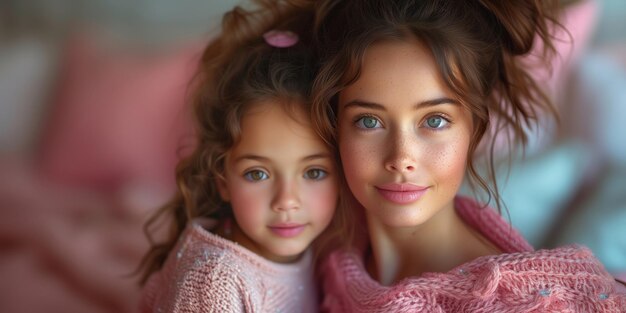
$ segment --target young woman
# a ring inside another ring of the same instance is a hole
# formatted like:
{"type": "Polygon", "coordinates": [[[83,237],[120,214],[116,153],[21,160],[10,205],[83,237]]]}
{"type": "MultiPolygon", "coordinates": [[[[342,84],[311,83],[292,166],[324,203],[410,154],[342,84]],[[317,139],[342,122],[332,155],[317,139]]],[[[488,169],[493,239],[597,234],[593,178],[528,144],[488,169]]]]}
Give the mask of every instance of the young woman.
{"type": "Polygon", "coordinates": [[[523,128],[532,126],[538,115],[553,108],[539,87],[519,61],[540,39],[549,53],[552,49],[550,30],[558,26],[553,20],[555,5],[554,1],[351,0],[325,0],[318,3],[316,34],[322,67],[315,81],[313,115],[320,134],[328,141],[337,145],[349,193],[356,199],[354,209],[364,214],[368,233],[365,248],[334,253],[325,264],[324,309],[335,312],[625,312],[626,294],[587,248],[576,246],[536,251],[494,211],[470,199],[457,196],[461,182],[467,177],[488,192],[500,209],[499,195],[475,169],[475,160],[480,151],[487,152],[487,158],[493,155],[493,138],[483,138],[489,127],[509,131],[523,144],[526,138],[523,128]]]}

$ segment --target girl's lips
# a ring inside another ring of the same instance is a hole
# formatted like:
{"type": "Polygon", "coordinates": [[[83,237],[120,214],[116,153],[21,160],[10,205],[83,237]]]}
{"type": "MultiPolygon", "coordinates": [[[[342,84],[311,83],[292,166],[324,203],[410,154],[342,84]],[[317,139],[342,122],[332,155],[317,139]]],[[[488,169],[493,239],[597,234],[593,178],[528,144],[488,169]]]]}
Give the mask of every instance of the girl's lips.
{"type": "Polygon", "coordinates": [[[391,184],[386,184],[375,186],[376,190],[387,200],[398,204],[408,204],[419,200],[428,189],[428,187],[419,186],[411,184],[399,184],[393,183],[391,184]]]}
{"type": "Polygon", "coordinates": [[[271,231],[276,235],[287,238],[294,237],[298,235],[304,230],[306,225],[302,224],[275,224],[277,225],[268,226],[271,231]]]}

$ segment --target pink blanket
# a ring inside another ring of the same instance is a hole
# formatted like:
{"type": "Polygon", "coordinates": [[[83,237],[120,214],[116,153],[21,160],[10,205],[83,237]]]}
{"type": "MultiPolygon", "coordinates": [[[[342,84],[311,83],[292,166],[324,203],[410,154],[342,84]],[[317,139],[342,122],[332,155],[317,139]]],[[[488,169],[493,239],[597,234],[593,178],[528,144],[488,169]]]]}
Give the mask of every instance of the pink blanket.
{"type": "Polygon", "coordinates": [[[24,163],[0,159],[0,241],[0,312],[136,312],[139,289],[136,276],[128,276],[135,268],[149,245],[142,232],[142,225],[149,212],[135,209],[116,196],[97,194],[52,184],[43,180],[24,163]]]}

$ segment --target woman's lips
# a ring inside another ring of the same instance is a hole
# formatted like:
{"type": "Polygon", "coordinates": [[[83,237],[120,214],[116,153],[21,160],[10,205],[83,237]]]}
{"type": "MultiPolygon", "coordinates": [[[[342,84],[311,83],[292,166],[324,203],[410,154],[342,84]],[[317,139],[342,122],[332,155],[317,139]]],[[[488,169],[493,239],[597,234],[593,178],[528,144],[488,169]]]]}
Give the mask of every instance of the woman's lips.
{"type": "Polygon", "coordinates": [[[386,184],[375,186],[376,190],[386,199],[391,202],[399,204],[408,204],[419,200],[428,189],[428,187],[414,185],[412,184],[402,184],[393,183],[389,184],[386,184]]]}
{"type": "Polygon", "coordinates": [[[276,235],[287,238],[294,237],[298,235],[304,230],[306,225],[302,224],[277,224],[269,226],[269,229],[276,235]]]}

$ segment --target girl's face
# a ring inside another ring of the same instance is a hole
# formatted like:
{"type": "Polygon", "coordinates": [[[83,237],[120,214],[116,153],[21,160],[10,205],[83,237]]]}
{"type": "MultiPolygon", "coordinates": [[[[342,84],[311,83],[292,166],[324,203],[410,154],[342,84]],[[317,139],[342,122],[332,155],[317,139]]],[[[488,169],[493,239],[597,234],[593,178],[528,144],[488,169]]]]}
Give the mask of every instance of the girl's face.
{"type": "Polygon", "coordinates": [[[224,180],[218,184],[222,198],[231,204],[235,219],[244,236],[238,242],[252,251],[270,260],[281,262],[288,262],[297,258],[328,225],[334,213],[338,196],[338,183],[335,165],[332,155],[323,142],[315,133],[308,123],[301,122],[308,120],[304,112],[296,112],[295,116],[288,115],[277,101],[266,101],[256,104],[253,110],[245,114],[241,122],[241,140],[226,154],[224,180]]]}
{"type": "Polygon", "coordinates": [[[472,129],[471,114],[454,99],[442,79],[433,57],[424,45],[416,40],[402,42],[383,42],[372,45],[365,54],[359,79],[340,93],[338,111],[338,138],[340,153],[348,185],[356,198],[366,209],[368,218],[374,218],[383,224],[392,227],[414,226],[423,223],[443,208],[451,206],[465,174],[466,162],[472,129]]]}

